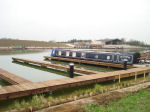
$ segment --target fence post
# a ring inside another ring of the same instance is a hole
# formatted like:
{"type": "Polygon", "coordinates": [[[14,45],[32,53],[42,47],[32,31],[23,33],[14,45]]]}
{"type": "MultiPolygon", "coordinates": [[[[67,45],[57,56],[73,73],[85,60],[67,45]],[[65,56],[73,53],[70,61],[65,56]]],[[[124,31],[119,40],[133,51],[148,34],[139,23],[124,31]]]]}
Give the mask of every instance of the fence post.
{"type": "Polygon", "coordinates": [[[137,72],[135,72],[135,82],[137,79],[137,72]]]}
{"type": "Polygon", "coordinates": [[[119,76],[119,84],[121,82],[120,77],[120,73],[119,76]]]}
{"type": "Polygon", "coordinates": [[[145,70],[144,72],[144,81],[145,79],[145,70]]]}

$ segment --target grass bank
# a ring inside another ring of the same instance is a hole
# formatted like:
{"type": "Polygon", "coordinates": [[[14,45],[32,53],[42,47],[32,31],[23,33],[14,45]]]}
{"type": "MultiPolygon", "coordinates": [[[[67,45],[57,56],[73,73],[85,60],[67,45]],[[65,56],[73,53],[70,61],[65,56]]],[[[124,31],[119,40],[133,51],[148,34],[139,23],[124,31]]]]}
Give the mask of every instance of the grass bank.
{"type": "Polygon", "coordinates": [[[119,101],[111,103],[110,104],[106,106],[100,105],[99,106],[97,105],[91,104],[86,107],[83,107],[83,110],[86,112],[150,112],[150,99],[149,101],[150,97],[150,90],[142,90],[137,93],[131,93],[119,100],[119,101]]]}

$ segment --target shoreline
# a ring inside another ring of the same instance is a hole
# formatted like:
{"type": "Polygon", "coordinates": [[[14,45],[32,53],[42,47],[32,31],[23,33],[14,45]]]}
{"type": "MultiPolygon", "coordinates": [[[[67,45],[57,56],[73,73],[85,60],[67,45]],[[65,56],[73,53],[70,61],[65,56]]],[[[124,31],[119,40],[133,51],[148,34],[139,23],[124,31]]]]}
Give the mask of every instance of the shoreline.
{"type": "Polygon", "coordinates": [[[42,50],[47,49],[60,48],[70,48],[68,47],[29,47],[23,48],[19,48],[5,47],[0,47],[0,50],[29,50],[40,49],[44,49],[42,50]]]}
{"type": "MultiPolygon", "coordinates": [[[[84,48],[80,48],[66,47],[33,47],[19,48],[5,47],[0,47],[0,50],[10,50],[23,49],[51,49],[55,48],[68,49],[84,49],[84,48]]],[[[122,50],[135,49],[149,49],[144,47],[142,48],[143,47],[138,48],[140,47],[136,47],[122,48],[111,48],[105,47],[107,48],[95,48],[87,49],[86,47],[85,50],[98,50],[102,49],[103,50],[107,49],[114,50],[122,50]]]]}

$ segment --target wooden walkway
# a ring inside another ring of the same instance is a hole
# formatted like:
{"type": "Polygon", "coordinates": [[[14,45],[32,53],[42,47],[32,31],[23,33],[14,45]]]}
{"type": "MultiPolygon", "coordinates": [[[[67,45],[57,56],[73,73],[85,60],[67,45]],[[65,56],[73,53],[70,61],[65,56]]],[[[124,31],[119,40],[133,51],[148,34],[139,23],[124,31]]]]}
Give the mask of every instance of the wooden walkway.
{"type": "Polygon", "coordinates": [[[85,85],[89,84],[102,82],[110,80],[119,79],[119,80],[124,77],[135,76],[135,81],[137,76],[137,75],[144,74],[143,76],[145,77],[145,74],[150,72],[150,67],[145,67],[141,68],[134,68],[126,70],[117,71],[104,73],[99,73],[91,75],[80,76],[73,78],[66,78],[57,80],[53,80],[40,82],[33,82],[20,84],[9,86],[4,87],[0,88],[0,100],[9,99],[9,98],[13,98],[30,95],[33,94],[41,93],[51,91],[60,89],[73,87],[78,86],[85,85]]]}
{"type": "Polygon", "coordinates": [[[25,83],[29,83],[30,81],[18,76],[8,72],[2,69],[0,69],[0,78],[5,80],[12,84],[18,84],[25,83]]]}
{"type": "MultiPolygon", "coordinates": [[[[112,63],[104,62],[90,61],[87,60],[73,59],[68,58],[56,57],[44,56],[45,59],[49,59],[63,61],[73,62],[80,63],[88,64],[95,65],[105,66],[117,68],[121,68],[122,69],[123,68],[123,64],[112,63]]],[[[131,65],[127,65],[127,67],[128,69],[133,68],[135,67],[131,65]]]]}
{"type": "MultiPolygon", "coordinates": [[[[49,67],[56,69],[63,70],[68,72],[69,70],[69,66],[65,66],[56,64],[52,64],[49,62],[40,61],[27,59],[21,58],[17,58],[13,57],[12,59],[15,61],[27,63],[34,64],[42,66],[49,67]]],[[[74,68],[74,72],[88,75],[92,74],[96,74],[100,72],[96,71],[88,70],[86,69],[74,68]]]]}

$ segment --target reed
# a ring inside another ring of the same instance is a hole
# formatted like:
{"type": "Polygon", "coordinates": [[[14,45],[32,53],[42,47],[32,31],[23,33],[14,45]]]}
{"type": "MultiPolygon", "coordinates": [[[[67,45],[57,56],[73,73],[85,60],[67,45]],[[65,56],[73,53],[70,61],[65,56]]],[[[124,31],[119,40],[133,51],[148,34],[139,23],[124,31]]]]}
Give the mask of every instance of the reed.
{"type": "Polygon", "coordinates": [[[100,92],[102,88],[102,86],[98,84],[95,84],[94,88],[94,92],[99,93],[100,93],[100,92]]]}
{"type": "Polygon", "coordinates": [[[15,101],[14,109],[15,108],[17,110],[19,110],[21,107],[20,103],[17,101],[15,101]]]}
{"type": "Polygon", "coordinates": [[[27,109],[31,106],[30,105],[28,101],[27,103],[24,99],[21,103],[21,107],[27,109]]]}
{"type": "Polygon", "coordinates": [[[35,94],[32,98],[31,102],[30,103],[31,106],[33,107],[37,104],[39,97],[36,95],[35,94]]]}

